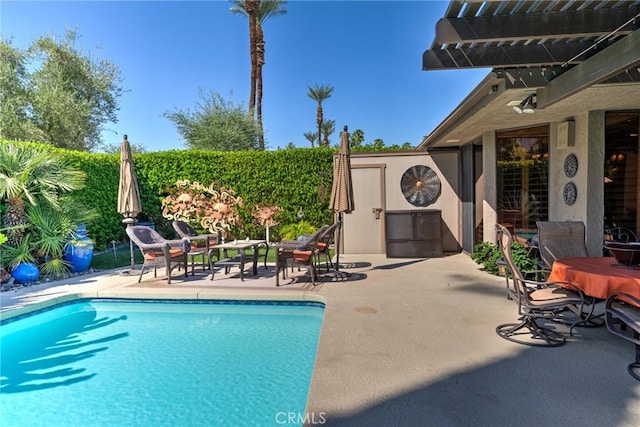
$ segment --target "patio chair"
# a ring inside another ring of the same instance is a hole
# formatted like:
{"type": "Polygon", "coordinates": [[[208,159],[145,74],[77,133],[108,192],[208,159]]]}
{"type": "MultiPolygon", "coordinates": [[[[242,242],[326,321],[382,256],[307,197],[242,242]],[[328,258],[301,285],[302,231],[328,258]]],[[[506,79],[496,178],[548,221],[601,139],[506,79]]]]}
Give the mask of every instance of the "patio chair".
{"type": "Polygon", "coordinates": [[[496,331],[499,336],[510,341],[525,345],[547,347],[556,347],[564,344],[566,340],[563,335],[538,323],[539,320],[549,320],[569,323],[570,336],[574,327],[586,320],[581,316],[584,306],[584,294],[569,282],[544,282],[526,279],[515,263],[512,252],[513,237],[504,225],[496,224],[497,242],[507,268],[507,295],[518,305],[519,323],[508,323],[497,326],[496,331]],[[565,318],[565,313],[575,310],[575,319],[565,318]]]}
{"type": "Polygon", "coordinates": [[[194,275],[194,258],[197,256],[202,256],[202,267],[203,271],[208,268],[208,260],[205,254],[209,254],[210,249],[219,243],[219,234],[200,234],[186,222],[177,220],[173,221],[172,225],[177,234],[182,238],[188,238],[192,244],[190,250],[187,254],[187,258],[191,260],[192,275],[194,275]]]}
{"type": "Polygon", "coordinates": [[[635,345],[635,361],[629,364],[627,368],[629,374],[640,382],[640,300],[631,295],[622,293],[617,293],[609,296],[606,301],[606,315],[605,320],[607,328],[611,333],[631,342],[635,345]]]}
{"type": "Polygon", "coordinates": [[[627,228],[623,227],[614,227],[605,231],[604,241],[609,241],[626,243],[637,242],[638,240],[636,234],[631,230],[627,228]]]}
{"type": "Polygon", "coordinates": [[[557,259],[573,257],[587,257],[588,254],[585,243],[585,227],[583,222],[579,221],[549,222],[551,221],[537,221],[538,235],[538,249],[542,268],[551,269],[553,262],[557,259]]]}
{"type": "Polygon", "coordinates": [[[143,257],[143,266],[138,281],[139,284],[146,267],[154,267],[154,277],[157,277],[157,266],[166,266],[166,275],[169,285],[171,282],[171,274],[175,264],[185,269],[185,279],[188,275],[187,268],[187,252],[189,251],[190,243],[188,238],[184,238],[180,240],[168,240],[162,237],[160,234],[150,227],[140,225],[127,227],[126,232],[133,243],[141,250],[143,257]]]}
{"type": "Polygon", "coordinates": [[[310,236],[301,240],[292,240],[280,242],[276,244],[276,266],[276,286],[279,286],[279,274],[282,269],[283,279],[286,278],[287,267],[291,262],[292,270],[295,265],[305,265],[309,267],[313,285],[315,285],[316,275],[315,263],[318,246],[319,238],[330,226],[324,225],[317,230],[310,236]]]}
{"type": "Polygon", "coordinates": [[[330,254],[330,248],[333,243],[335,236],[335,231],[337,227],[338,223],[336,222],[330,226],[325,229],[319,236],[318,240],[316,256],[316,265],[319,265],[321,256],[325,256],[325,264],[328,271],[333,265],[330,254]]]}

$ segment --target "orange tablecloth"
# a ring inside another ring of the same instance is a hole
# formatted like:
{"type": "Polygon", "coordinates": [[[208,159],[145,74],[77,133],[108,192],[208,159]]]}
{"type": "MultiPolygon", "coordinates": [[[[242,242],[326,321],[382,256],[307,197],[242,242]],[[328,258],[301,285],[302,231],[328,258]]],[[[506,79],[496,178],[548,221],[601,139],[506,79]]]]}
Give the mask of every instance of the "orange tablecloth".
{"type": "Polygon", "coordinates": [[[640,298],[640,270],[617,265],[614,257],[576,257],[556,260],[547,281],[565,281],[571,283],[580,289],[587,295],[598,298],[605,299],[613,293],[622,292],[630,294],[640,298]]]}

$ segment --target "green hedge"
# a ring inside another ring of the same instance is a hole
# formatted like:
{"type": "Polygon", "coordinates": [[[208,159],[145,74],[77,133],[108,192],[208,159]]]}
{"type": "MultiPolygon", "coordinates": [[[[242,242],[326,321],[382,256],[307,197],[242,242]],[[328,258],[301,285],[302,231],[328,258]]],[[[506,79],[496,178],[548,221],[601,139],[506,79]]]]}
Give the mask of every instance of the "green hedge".
{"type": "MultiPolygon", "coordinates": [[[[217,152],[198,150],[179,150],[134,154],[133,159],[138,180],[143,211],[137,220],[154,222],[159,232],[168,237],[174,235],[170,223],[162,217],[161,200],[166,194],[166,189],[172,187],[176,181],[186,179],[208,185],[212,182],[235,190],[237,195],[243,198],[246,207],[240,212],[243,226],[235,231],[238,237],[264,237],[264,229],[254,224],[251,215],[251,207],[256,204],[273,204],[282,207],[283,211],[279,218],[280,224],[285,225],[299,222],[297,215],[299,208],[303,208],[304,220],[317,227],[332,222],[332,214],[328,207],[332,181],[332,162],[335,148],[307,148],[272,151],[217,152]]],[[[68,158],[87,174],[86,187],[73,193],[80,202],[101,212],[100,218],[87,226],[90,236],[94,240],[97,250],[109,247],[112,240],[119,242],[125,241],[125,233],[121,215],[117,213],[120,154],[97,154],[59,149],[43,144],[18,142],[20,144],[31,144],[53,150],[68,158]]],[[[271,238],[276,241],[279,237],[279,226],[271,228],[271,238]]],[[[0,143],[16,143],[8,140],[0,143]]]]}

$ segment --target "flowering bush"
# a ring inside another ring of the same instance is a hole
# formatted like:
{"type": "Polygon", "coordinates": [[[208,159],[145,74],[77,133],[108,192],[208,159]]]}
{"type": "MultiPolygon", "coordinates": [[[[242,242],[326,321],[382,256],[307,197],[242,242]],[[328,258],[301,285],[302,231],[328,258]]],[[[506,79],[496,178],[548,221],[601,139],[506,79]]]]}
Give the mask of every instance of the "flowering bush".
{"type": "Polygon", "coordinates": [[[216,190],[213,182],[207,187],[197,182],[191,182],[187,180],[179,180],[169,195],[162,200],[163,212],[163,217],[170,220],[178,220],[198,225],[214,234],[219,232],[226,237],[232,225],[240,225],[240,220],[237,209],[244,206],[242,198],[236,195],[233,189],[222,187],[216,190]]]}

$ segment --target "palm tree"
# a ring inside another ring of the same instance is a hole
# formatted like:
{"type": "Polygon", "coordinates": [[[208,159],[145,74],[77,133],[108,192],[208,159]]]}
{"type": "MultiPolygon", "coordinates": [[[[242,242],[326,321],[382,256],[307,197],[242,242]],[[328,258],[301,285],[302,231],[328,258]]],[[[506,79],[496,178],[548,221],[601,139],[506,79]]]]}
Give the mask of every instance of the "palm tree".
{"type": "Polygon", "coordinates": [[[306,139],[311,143],[311,147],[314,148],[314,143],[317,137],[317,132],[306,132],[303,134],[306,139]]]}
{"type": "Polygon", "coordinates": [[[259,137],[259,150],[265,150],[263,125],[262,124],[262,103],[263,91],[262,68],[265,63],[265,43],[262,25],[269,17],[281,15],[287,12],[284,6],[285,0],[232,0],[235,6],[230,9],[232,13],[240,14],[248,16],[249,20],[250,53],[251,59],[251,87],[249,105],[250,110],[255,116],[260,130],[259,137]]]}
{"type": "Polygon", "coordinates": [[[334,89],[332,86],[326,85],[319,85],[317,84],[313,87],[308,86],[308,91],[307,95],[312,99],[316,101],[318,105],[317,108],[317,115],[316,120],[318,128],[318,145],[321,146],[322,144],[322,131],[323,115],[322,102],[331,96],[334,89]]]}
{"type": "Polygon", "coordinates": [[[253,114],[255,106],[256,92],[256,76],[257,68],[256,39],[256,26],[258,10],[260,0],[232,0],[232,2],[235,6],[230,9],[231,13],[244,15],[248,17],[249,25],[250,60],[251,67],[250,84],[249,111],[253,114]]]}
{"type": "Polygon", "coordinates": [[[354,147],[360,147],[364,141],[364,132],[360,129],[356,129],[351,135],[351,146],[354,147]]]}
{"type": "Polygon", "coordinates": [[[35,207],[41,201],[45,201],[54,207],[58,207],[58,196],[60,191],[71,191],[84,187],[85,173],[77,169],[54,153],[22,145],[4,143],[0,145],[0,201],[6,201],[7,209],[3,219],[4,227],[12,228],[6,232],[11,245],[15,246],[21,241],[26,223],[25,201],[35,207]]]}
{"type": "Polygon", "coordinates": [[[329,136],[335,132],[335,120],[326,120],[324,121],[323,121],[321,126],[324,137],[323,140],[323,145],[327,147],[330,145],[329,136]]]}

